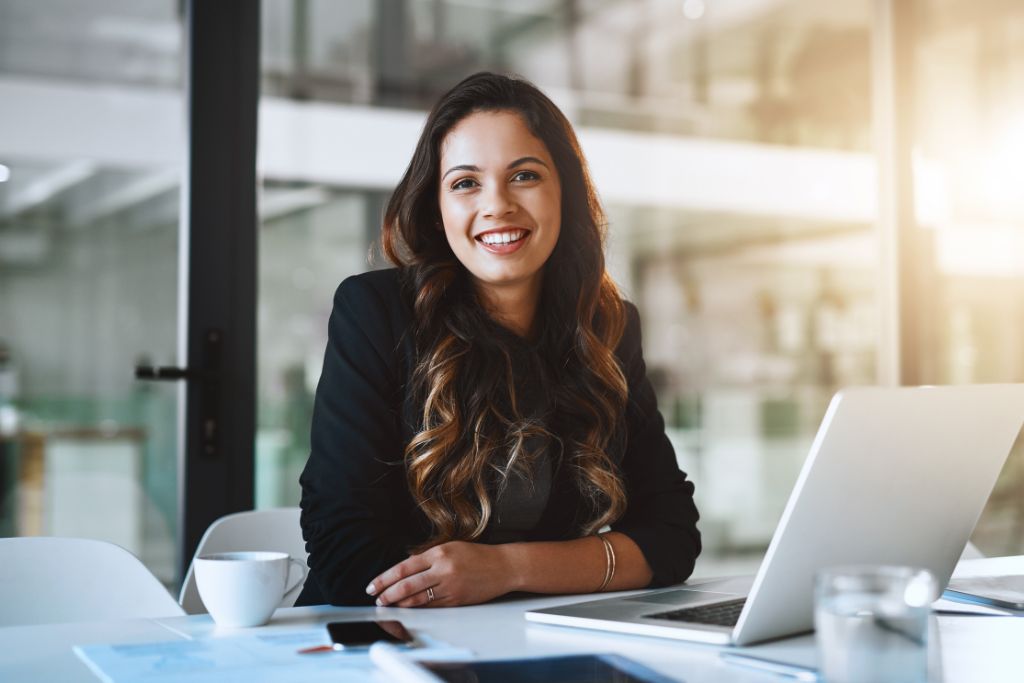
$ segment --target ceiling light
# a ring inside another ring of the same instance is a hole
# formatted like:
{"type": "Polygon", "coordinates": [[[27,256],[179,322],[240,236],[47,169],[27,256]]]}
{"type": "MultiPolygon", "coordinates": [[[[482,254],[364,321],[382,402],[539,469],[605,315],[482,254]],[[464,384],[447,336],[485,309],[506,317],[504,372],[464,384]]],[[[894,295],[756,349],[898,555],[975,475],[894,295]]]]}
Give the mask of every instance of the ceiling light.
{"type": "Polygon", "coordinates": [[[10,168],[0,163],[0,182],[5,182],[9,180],[10,176],[10,168]]]}
{"type": "Polygon", "coordinates": [[[693,20],[698,20],[705,14],[706,6],[704,0],[685,0],[683,4],[683,13],[686,18],[693,20]]]}

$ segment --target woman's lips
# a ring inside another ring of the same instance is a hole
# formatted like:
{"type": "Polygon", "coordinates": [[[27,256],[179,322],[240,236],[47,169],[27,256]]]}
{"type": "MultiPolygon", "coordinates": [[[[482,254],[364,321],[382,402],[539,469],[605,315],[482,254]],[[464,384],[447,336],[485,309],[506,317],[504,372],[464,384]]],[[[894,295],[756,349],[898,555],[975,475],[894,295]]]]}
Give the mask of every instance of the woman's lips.
{"type": "Polygon", "coordinates": [[[515,252],[522,248],[533,233],[528,231],[524,236],[514,242],[504,243],[502,242],[491,244],[485,242],[479,238],[476,239],[477,243],[488,252],[499,255],[507,255],[515,252]]]}

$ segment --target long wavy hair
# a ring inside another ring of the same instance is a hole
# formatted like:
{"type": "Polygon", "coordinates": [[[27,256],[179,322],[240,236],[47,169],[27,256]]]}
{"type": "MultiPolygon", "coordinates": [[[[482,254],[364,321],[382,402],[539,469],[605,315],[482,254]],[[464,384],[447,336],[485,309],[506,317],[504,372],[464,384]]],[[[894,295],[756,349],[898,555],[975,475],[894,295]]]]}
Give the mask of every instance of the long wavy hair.
{"type": "Polygon", "coordinates": [[[441,97],[428,116],[409,165],[386,207],[382,232],[383,253],[400,269],[403,285],[413,305],[416,360],[410,387],[417,405],[422,405],[421,426],[403,453],[407,479],[413,498],[431,523],[433,535],[420,549],[452,540],[479,539],[491,518],[495,499],[513,471],[527,473],[542,443],[568,471],[585,504],[576,519],[579,535],[588,535],[621,517],[626,505],[625,488],[611,451],[622,436],[627,393],[626,379],[614,352],[625,329],[624,304],[604,265],[606,221],[573,129],[564,115],[540,90],[524,79],[484,72],[466,78],[441,97]],[[528,378],[548,403],[543,415],[534,414],[517,393],[515,377],[525,374],[513,364],[515,338],[487,316],[466,268],[458,261],[444,234],[438,200],[441,146],[448,132],[467,115],[483,111],[516,112],[552,156],[561,182],[561,235],[544,268],[534,336],[529,343],[536,370],[528,378]]]}

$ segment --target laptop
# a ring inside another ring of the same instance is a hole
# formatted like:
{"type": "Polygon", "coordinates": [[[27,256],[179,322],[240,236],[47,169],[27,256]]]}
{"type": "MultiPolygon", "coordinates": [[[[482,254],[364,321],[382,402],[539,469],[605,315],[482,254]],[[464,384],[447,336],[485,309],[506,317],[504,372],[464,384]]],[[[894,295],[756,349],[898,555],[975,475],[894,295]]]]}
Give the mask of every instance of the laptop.
{"type": "Polygon", "coordinates": [[[683,586],[526,612],[528,621],[711,643],[743,645],[813,630],[813,585],[815,573],[823,567],[854,564],[898,564],[929,568],[945,588],[1024,422],[1024,384],[899,388],[863,387],[843,390],[832,399],[757,574],[753,577],[697,581],[683,586]]]}

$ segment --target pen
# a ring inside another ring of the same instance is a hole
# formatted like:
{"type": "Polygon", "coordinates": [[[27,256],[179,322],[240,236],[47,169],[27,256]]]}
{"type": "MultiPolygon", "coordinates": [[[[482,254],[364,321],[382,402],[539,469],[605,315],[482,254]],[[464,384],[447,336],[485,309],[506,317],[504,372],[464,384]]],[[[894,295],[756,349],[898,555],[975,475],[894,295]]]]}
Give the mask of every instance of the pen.
{"type": "Polygon", "coordinates": [[[397,683],[443,683],[442,679],[436,676],[428,670],[420,666],[413,660],[405,656],[402,651],[393,645],[385,642],[373,643],[369,650],[370,660],[397,683]]]}
{"type": "Polygon", "coordinates": [[[306,654],[323,653],[337,651],[343,649],[337,645],[319,645],[321,646],[316,646],[304,648],[297,651],[298,654],[306,654]]]}

